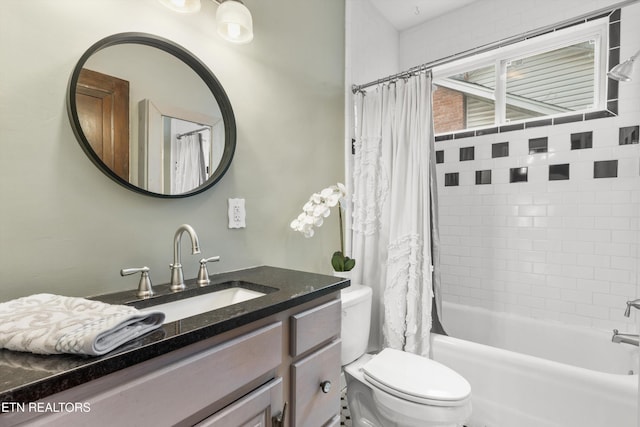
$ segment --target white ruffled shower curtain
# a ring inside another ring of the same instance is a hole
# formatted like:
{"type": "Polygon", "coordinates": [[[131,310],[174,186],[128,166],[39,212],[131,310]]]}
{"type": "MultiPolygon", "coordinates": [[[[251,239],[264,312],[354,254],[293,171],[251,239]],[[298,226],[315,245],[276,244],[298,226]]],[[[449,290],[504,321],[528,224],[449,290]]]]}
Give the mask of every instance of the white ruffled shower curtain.
{"type": "Polygon", "coordinates": [[[171,194],[179,194],[191,191],[203,184],[206,180],[206,173],[204,146],[201,133],[194,133],[177,139],[176,144],[176,152],[174,168],[174,176],[171,182],[172,186],[171,194]]]}
{"type": "Polygon", "coordinates": [[[432,325],[433,284],[432,266],[437,258],[437,251],[432,255],[433,236],[437,244],[437,231],[432,234],[432,227],[438,221],[431,211],[435,204],[435,180],[433,163],[434,143],[431,104],[431,74],[423,72],[408,78],[380,85],[366,92],[358,92],[355,97],[355,153],[353,167],[353,184],[352,253],[358,264],[352,281],[363,284],[373,287],[374,304],[372,318],[371,346],[375,348],[390,347],[428,356],[429,350],[429,336],[432,325]]]}

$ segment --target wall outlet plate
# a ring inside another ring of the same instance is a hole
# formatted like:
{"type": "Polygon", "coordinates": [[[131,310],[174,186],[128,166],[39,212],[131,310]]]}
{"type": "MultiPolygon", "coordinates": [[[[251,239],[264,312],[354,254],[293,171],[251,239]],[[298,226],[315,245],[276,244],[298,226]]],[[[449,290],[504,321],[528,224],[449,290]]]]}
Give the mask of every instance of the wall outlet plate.
{"type": "Polygon", "coordinates": [[[228,210],[229,228],[246,228],[246,220],[245,199],[241,198],[229,198],[228,201],[228,210]]]}

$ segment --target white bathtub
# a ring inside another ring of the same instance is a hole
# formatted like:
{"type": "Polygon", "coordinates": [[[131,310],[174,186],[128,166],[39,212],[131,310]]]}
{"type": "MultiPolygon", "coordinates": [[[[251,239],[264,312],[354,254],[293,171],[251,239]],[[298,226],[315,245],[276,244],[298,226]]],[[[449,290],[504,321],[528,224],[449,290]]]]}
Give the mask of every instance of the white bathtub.
{"type": "Polygon", "coordinates": [[[476,427],[637,427],[638,379],[638,347],[612,343],[610,333],[548,322],[451,303],[443,303],[443,324],[449,336],[432,334],[432,355],[434,359],[454,369],[470,382],[472,389],[473,415],[467,426],[476,427]]]}

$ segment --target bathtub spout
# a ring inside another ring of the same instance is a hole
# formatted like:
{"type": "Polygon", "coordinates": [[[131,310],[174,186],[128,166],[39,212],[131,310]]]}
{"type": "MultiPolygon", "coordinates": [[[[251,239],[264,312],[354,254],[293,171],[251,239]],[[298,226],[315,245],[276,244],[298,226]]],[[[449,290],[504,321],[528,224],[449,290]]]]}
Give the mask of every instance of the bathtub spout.
{"type": "Polygon", "coordinates": [[[639,334],[629,334],[621,333],[616,329],[613,330],[612,342],[617,343],[622,343],[634,345],[639,346],[639,334]]]}

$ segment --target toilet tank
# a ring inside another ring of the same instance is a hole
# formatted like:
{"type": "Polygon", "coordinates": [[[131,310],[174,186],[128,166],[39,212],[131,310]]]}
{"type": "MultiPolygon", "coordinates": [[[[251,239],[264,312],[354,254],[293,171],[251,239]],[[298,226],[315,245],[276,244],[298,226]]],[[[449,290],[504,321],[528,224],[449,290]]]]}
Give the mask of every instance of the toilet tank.
{"type": "Polygon", "coordinates": [[[342,366],[350,363],[366,352],[368,343],[371,319],[372,289],[366,286],[353,284],[349,287],[341,290],[342,314],[342,322],[341,331],[342,349],[341,358],[342,366]]]}

